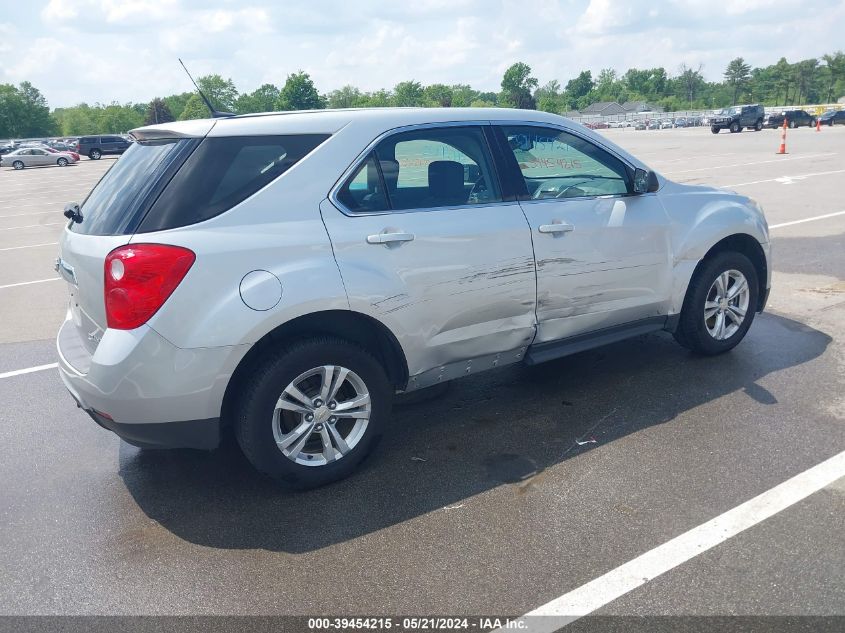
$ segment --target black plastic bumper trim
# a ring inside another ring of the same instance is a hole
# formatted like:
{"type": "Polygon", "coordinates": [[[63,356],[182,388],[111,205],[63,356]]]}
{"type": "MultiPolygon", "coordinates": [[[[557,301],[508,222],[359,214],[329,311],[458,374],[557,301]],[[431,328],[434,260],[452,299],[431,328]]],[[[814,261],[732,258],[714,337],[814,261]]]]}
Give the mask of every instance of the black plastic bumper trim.
{"type": "Polygon", "coordinates": [[[220,437],[220,418],[144,424],[124,424],[105,417],[94,410],[86,409],[90,417],[100,426],[114,433],[128,443],[141,448],[189,448],[210,450],[215,448],[219,445],[220,437]]]}

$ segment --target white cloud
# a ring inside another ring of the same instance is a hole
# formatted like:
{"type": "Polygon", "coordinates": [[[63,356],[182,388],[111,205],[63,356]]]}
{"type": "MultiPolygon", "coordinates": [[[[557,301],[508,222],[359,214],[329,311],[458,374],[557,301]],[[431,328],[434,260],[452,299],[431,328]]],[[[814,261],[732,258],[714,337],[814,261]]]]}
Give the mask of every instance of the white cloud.
{"type": "Polygon", "coordinates": [[[30,49],[37,40],[47,48],[14,58],[4,54],[0,67],[0,81],[32,81],[55,107],[80,102],[139,101],[192,88],[175,59],[182,56],[195,76],[214,72],[233,78],[240,90],[248,91],[267,81],[280,85],[287,75],[300,69],[310,73],[323,93],[349,83],[366,90],[389,88],[408,78],[427,83],[468,83],[481,90],[498,90],[503,71],[516,60],[528,63],[541,84],[553,78],[564,84],[582,69],[616,68],[663,66],[672,74],[682,62],[695,66],[703,62],[705,77],[718,79],[729,60],[740,55],[753,65],[773,64],[782,56],[794,61],[842,48],[840,35],[845,29],[845,4],[840,0],[809,0],[800,13],[789,15],[794,0],[748,0],[724,4],[722,17],[714,17],[714,4],[700,0],[545,0],[500,0],[413,0],[405,4],[362,0],[287,0],[283,3],[272,0],[50,0],[40,9],[6,2],[1,46],[9,50],[30,49]]]}

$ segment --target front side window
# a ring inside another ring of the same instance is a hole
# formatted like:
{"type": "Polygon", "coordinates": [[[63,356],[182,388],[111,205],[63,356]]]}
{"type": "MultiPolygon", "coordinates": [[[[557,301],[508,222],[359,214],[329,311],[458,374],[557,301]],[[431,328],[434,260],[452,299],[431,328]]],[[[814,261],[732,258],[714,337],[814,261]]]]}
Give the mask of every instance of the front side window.
{"type": "Polygon", "coordinates": [[[351,212],[424,209],[484,204],[502,201],[499,185],[495,175],[492,158],[483,131],[477,127],[456,127],[432,128],[398,133],[381,141],[338,191],[337,199],[351,212]]]}
{"type": "Polygon", "coordinates": [[[631,192],[628,171],[624,164],[605,150],[579,137],[557,129],[531,126],[501,126],[503,132],[525,182],[528,199],[589,197],[627,194],[631,192]]]}

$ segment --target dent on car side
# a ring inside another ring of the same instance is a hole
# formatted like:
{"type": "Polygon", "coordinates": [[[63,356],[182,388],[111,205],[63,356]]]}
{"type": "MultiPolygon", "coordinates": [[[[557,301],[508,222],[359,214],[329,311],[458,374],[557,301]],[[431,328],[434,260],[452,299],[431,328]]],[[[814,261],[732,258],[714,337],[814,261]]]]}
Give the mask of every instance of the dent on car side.
{"type": "MultiPolygon", "coordinates": [[[[537,362],[684,322],[686,289],[708,252],[724,238],[741,236],[758,245],[766,268],[759,294],[768,289],[770,276],[767,222],[751,199],[716,189],[642,178],[646,165],[601,135],[552,114],[502,110],[454,111],[446,122],[442,110],[398,110],[301,113],[167,124],[136,130],[136,154],[176,142],[187,148],[206,147],[200,139],[222,139],[218,147],[276,147],[282,138],[311,135],[320,139],[297,153],[282,172],[267,171],[286,159],[290,145],[238,173],[266,174],[267,180],[211,215],[199,215],[165,230],[95,232],[96,223],[65,228],[57,268],[69,282],[69,313],[57,339],[62,380],[83,408],[101,425],[140,445],[215,446],[222,420],[234,423],[243,451],[258,468],[281,480],[297,478],[315,456],[333,463],[353,448],[326,435],[344,411],[330,395],[336,379],[361,397],[357,418],[381,425],[389,408],[386,392],[413,390],[513,362],[537,362]],[[125,329],[116,328],[108,307],[110,280],[123,279],[124,269],[108,262],[115,249],[140,254],[144,249],[189,252],[193,261],[155,310],[125,329]],[[475,175],[455,160],[421,157],[425,186],[409,185],[403,193],[424,189],[409,205],[359,205],[353,196],[347,209],[337,192],[361,172],[360,201],[388,189],[384,170],[395,163],[395,187],[401,173],[395,140],[384,157],[371,151],[387,138],[453,126],[467,138],[451,147],[475,164],[475,175]],[[521,171],[538,158],[516,159],[525,140],[538,157],[562,138],[567,148],[597,146],[616,169],[610,177],[584,171],[561,175],[559,169],[532,179],[521,171]],[[438,198],[431,164],[445,162],[461,194],[450,203],[438,198]],[[312,423],[327,452],[306,452],[301,443],[291,455],[289,437],[312,423]],[[151,431],[160,422],[173,422],[176,430],[151,431]],[[321,387],[310,387],[297,388],[319,374],[321,387]],[[373,170],[356,171],[363,160],[371,160],[373,170]],[[617,183],[597,186],[591,178],[617,183]],[[482,195],[473,193],[486,177],[482,195]],[[361,333],[372,326],[378,335],[361,333]]],[[[306,479],[314,486],[334,479],[358,463],[375,439],[368,439],[348,465],[306,479]]],[[[183,186],[181,191],[216,193],[224,177],[203,187],[183,186]]],[[[754,277],[748,261],[741,257],[728,263],[754,277]]],[[[727,284],[719,301],[728,310],[727,284]]],[[[231,158],[211,165],[241,165],[231,158]]]]}

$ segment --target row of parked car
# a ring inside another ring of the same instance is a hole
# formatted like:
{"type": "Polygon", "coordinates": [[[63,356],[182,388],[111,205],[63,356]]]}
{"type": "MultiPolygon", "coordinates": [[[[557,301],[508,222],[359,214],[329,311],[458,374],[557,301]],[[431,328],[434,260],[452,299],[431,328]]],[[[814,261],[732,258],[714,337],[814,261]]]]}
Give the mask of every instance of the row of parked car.
{"type": "Polygon", "coordinates": [[[12,141],[0,146],[0,166],[10,166],[18,170],[32,166],[65,166],[78,162],[83,155],[93,160],[99,160],[102,156],[110,154],[121,154],[127,150],[132,142],[131,138],[118,135],[82,136],[78,139],[56,139],[22,142],[12,141]]]}
{"type": "Polygon", "coordinates": [[[587,128],[595,129],[633,128],[637,130],[647,130],[704,126],[709,126],[714,134],[725,129],[735,133],[743,129],[760,130],[764,128],[778,128],[783,126],[785,119],[789,128],[804,126],[815,127],[817,122],[830,126],[841,124],[845,125],[845,110],[829,110],[820,115],[815,115],[801,109],[786,110],[766,115],[764,107],[758,104],[733,106],[700,116],[652,118],[638,120],[600,121],[584,123],[587,128]]]}

